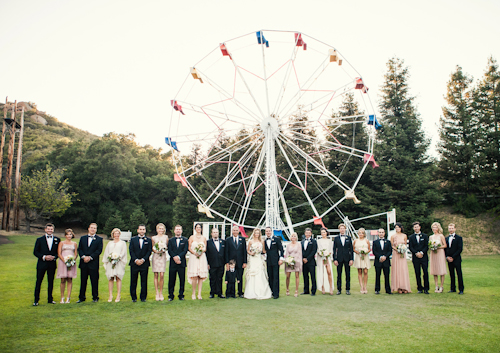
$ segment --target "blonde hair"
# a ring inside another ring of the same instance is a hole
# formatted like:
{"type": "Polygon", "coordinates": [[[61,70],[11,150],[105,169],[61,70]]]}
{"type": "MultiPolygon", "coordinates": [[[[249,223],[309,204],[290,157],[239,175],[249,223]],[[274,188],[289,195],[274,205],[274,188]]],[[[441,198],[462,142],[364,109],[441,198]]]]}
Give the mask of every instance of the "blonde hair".
{"type": "Polygon", "coordinates": [[[363,228],[359,228],[358,231],[358,236],[361,231],[365,236],[366,239],[366,230],[363,228]]]}
{"type": "Polygon", "coordinates": [[[156,230],[158,233],[158,228],[160,227],[164,227],[163,228],[165,231],[166,234],[166,226],[162,223],[158,223],[156,226],[156,230]]]}
{"type": "Polygon", "coordinates": [[[291,239],[291,238],[295,236],[297,239],[298,241],[298,234],[295,232],[293,232],[290,236],[290,241],[291,239]]]}
{"type": "Polygon", "coordinates": [[[439,233],[442,234],[443,234],[443,229],[439,222],[434,222],[433,224],[432,222],[431,228],[432,230],[432,227],[437,226],[438,228],[439,233]]]}
{"type": "Polygon", "coordinates": [[[339,228],[343,226],[345,228],[347,228],[345,224],[344,223],[340,223],[337,228],[339,229],[339,228]]]}
{"type": "Polygon", "coordinates": [[[255,228],[252,233],[252,235],[254,238],[255,240],[255,235],[258,231],[259,235],[259,241],[263,240],[262,239],[262,233],[260,229],[259,228],[255,228]]]}
{"type": "Polygon", "coordinates": [[[121,236],[121,230],[118,228],[114,228],[111,232],[111,235],[112,239],[115,232],[119,232],[121,236]]]}

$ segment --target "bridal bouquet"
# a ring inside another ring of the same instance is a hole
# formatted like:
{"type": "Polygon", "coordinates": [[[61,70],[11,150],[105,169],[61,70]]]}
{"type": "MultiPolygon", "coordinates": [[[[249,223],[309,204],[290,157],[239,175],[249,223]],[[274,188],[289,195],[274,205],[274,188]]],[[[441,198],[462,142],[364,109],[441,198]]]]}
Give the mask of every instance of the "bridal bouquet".
{"type": "Polygon", "coordinates": [[[429,249],[435,252],[440,248],[441,244],[441,243],[435,240],[430,240],[428,244],[429,249]]]}
{"type": "Polygon", "coordinates": [[[198,257],[201,256],[204,250],[204,244],[202,243],[198,243],[196,247],[194,249],[195,252],[198,257]]]}
{"type": "Polygon", "coordinates": [[[326,249],[321,249],[319,252],[319,254],[322,258],[324,260],[328,259],[332,254],[326,249]]]}
{"type": "Polygon", "coordinates": [[[260,243],[253,243],[251,246],[250,250],[256,255],[261,254],[262,250],[262,244],[260,243]]]}
{"type": "Polygon", "coordinates": [[[399,244],[397,248],[397,252],[399,253],[401,258],[403,258],[407,252],[407,245],[405,244],[399,244]]]}
{"type": "Polygon", "coordinates": [[[159,256],[162,256],[165,251],[166,253],[167,247],[166,242],[160,241],[156,243],[155,244],[155,249],[158,253],[159,251],[159,256]]]}
{"type": "Polygon", "coordinates": [[[114,252],[112,252],[108,257],[108,263],[109,261],[112,265],[113,270],[117,264],[118,264],[121,259],[120,255],[114,252]]]}
{"type": "Polygon", "coordinates": [[[361,260],[364,260],[365,256],[365,255],[369,254],[364,250],[360,250],[360,256],[361,260]]]}
{"type": "Polygon", "coordinates": [[[295,261],[294,257],[290,256],[288,256],[285,260],[285,264],[293,269],[295,265],[295,261]]]}
{"type": "Polygon", "coordinates": [[[68,255],[64,257],[64,261],[65,265],[69,268],[75,265],[76,264],[76,260],[75,260],[74,256],[70,255],[68,255]]]}

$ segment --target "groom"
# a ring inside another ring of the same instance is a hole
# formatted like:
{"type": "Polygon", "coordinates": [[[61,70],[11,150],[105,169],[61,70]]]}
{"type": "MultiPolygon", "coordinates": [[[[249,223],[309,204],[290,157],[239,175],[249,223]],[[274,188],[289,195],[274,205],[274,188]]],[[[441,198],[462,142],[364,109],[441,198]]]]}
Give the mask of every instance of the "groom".
{"type": "Polygon", "coordinates": [[[352,240],[350,236],[346,235],[346,227],[342,222],[338,227],[340,234],[334,238],[333,249],[333,253],[334,265],[337,266],[337,295],[341,295],[342,285],[342,266],[345,270],[346,282],[346,294],[350,296],[350,268],[353,264],[353,244],[352,240]]]}
{"type": "Polygon", "coordinates": [[[317,244],[316,240],[312,238],[312,228],[305,228],[305,239],[301,242],[303,262],[303,270],[304,292],[300,293],[305,295],[310,294],[314,296],[317,288],[315,272],[316,272],[316,264],[315,257],[317,250],[317,244]],[[309,291],[309,277],[312,283],[311,286],[311,291],[309,291]]]}
{"type": "Polygon", "coordinates": [[[226,271],[229,271],[229,260],[235,260],[236,264],[236,271],[238,283],[238,296],[243,299],[243,272],[246,267],[247,263],[247,259],[246,242],[244,238],[239,235],[239,228],[236,224],[232,228],[232,236],[228,239],[226,239],[225,256],[226,267],[226,271]]]}
{"type": "Polygon", "coordinates": [[[392,251],[391,242],[385,239],[385,230],[381,228],[378,231],[379,240],[373,241],[372,251],[375,258],[374,261],[374,265],[376,273],[375,286],[375,294],[380,294],[381,285],[380,280],[382,270],[384,274],[384,278],[385,290],[387,294],[392,294],[391,290],[390,281],[390,258],[392,251]]]}
{"type": "Polygon", "coordinates": [[[461,253],[463,249],[463,238],[455,233],[456,230],[455,225],[456,224],[450,223],[448,227],[449,235],[446,239],[447,246],[445,250],[446,259],[448,263],[449,273],[450,273],[451,287],[449,293],[453,293],[457,291],[456,290],[455,271],[458,278],[458,282],[459,292],[460,295],[464,294],[464,287],[462,271],[461,266],[461,253]]]}
{"type": "Polygon", "coordinates": [[[412,261],[416,277],[416,281],[417,285],[418,293],[422,293],[429,294],[428,259],[428,245],[429,237],[425,234],[421,232],[421,227],[419,222],[414,222],[413,224],[414,234],[409,237],[409,248],[412,254],[412,261]],[[421,276],[421,269],[423,273],[424,284],[422,287],[421,276]]]}
{"type": "Polygon", "coordinates": [[[273,299],[279,299],[279,269],[283,262],[284,258],[283,259],[284,253],[282,243],[280,237],[273,236],[271,227],[266,227],[265,232],[266,237],[265,242],[265,246],[268,278],[270,286],[272,291],[273,299]]]}

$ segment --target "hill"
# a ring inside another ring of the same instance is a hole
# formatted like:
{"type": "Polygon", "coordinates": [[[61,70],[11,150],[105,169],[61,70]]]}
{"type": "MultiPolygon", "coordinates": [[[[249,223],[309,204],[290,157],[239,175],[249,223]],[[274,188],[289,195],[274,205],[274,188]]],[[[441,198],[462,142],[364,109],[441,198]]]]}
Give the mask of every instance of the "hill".
{"type": "Polygon", "coordinates": [[[488,213],[484,213],[472,218],[467,218],[463,215],[451,213],[451,209],[447,208],[440,208],[434,211],[434,218],[440,222],[444,230],[445,236],[447,233],[447,225],[450,223],[455,223],[457,229],[457,233],[463,237],[464,244],[463,255],[477,255],[500,254],[500,235],[498,230],[500,225],[500,221],[488,213]]]}
{"type": "MultiPolygon", "coordinates": [[[[36,166],[38,162],[45,160],[44,157],[57,148],[63,148],[72,142],[80,142],[87,145],[91,142],[99,137],[90,133],[59,121],[54,117],[44,112],[38,110],[35,103],[19,102],[18,107],[24,106],[25,110],[24,117],[23,161],[23,172],[36,166]]],[[[0,103],[0,111],[3,115],[4,104],[0,103]]],[[[6,135],[6,139],[5,146],[8,146],[9,135],[6,135]]],[[[7,154],[8,148],[4,147],[4,158],[7,154]]],[[[20,117],[20,112],[16,115],[20,117]]],[[[7,116],[10,117],[10,111],[7,116]]]]}

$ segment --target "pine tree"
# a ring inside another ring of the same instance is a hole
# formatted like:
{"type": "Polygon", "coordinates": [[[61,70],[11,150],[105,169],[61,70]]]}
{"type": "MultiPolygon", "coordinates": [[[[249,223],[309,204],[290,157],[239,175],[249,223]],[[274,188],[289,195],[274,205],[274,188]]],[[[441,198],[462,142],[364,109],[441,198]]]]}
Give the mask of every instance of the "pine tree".
{"type": "Polygon", "coordinates": [[[419,220],[423,225],[423,229],[429,228],[432,221],[430,216],[439,199],[439,195],[432,181],[432,164],[426,153],[429,143],[424,134],[420,117],[415,107],[414,97],[410,95],[408,84],[410,74],[402,59],[392,58],[387,63],[388,70],[384,77],[385,78],[379,105],[382,126],[377,135],[378,142],[375,148],[375,158],[380,167],[371,171],[369,186],[366,190],[366,201],[370,206],[372,213],[388,211],[395,207],[397,211],[397,219],[411,229],[411,223],[419,220]]]}
{"type": "Polygon", "coordinates": [[[114,228],[118,228],[122,231],[127,231],[125,222],[124,221],[121,215],[120,211],[116,210],[116,211],[112,216],[108,218],[103,229],[104,233],[109,235],[107,236],[111,238],[111,232],[114,228]]]}
{"type": "Polygon", "coordinates": [[[130,216],[129,227],[132,231],[133,232],[138,229],[138,226],[142,224],[146,225],[148,224],[148,220],[147,216],[143,213],[142,207],[138,206],[130,216]]]}
{"type": "Polygon", "coordinates": [[[478,179],[479,173],[478,167],[479,163],[479,154],[476,146],[480,139],[478,119],[472,108],[472,78],[463,72],[461,67],[457,66],[456,70],[452,74],[448,83],[446,99],[447,106],[443,107],[443,115],[440,119],[440,141],[438,149],[441,156],[438,166],[438,175],[445,190],[449,202],[457,206],[456,210],[462,212],[467,211],[461,206],[469,194],[473,194],[479,191],[478,179]]]}

